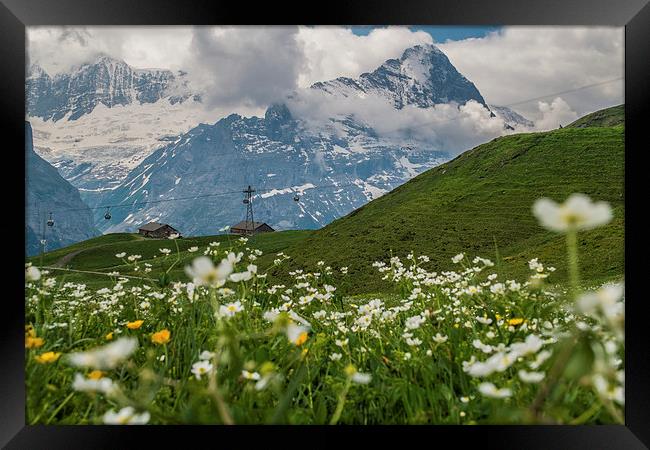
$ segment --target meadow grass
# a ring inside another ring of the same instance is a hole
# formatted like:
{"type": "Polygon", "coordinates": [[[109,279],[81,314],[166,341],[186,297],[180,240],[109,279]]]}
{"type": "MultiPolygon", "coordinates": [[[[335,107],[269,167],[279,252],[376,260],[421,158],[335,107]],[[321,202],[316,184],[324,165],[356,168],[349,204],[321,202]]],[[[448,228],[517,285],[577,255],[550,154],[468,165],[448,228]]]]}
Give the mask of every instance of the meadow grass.
{"type": "MultiPolygon", "coordinates": [[[[26,348],[27,424],[151,423],[156,424],[334,424],[623,423],[623,354],[621,286],[609,284],[595,293],[580,293],[577,285],[563,288],[549,287],[556,270],[537,260],[529,261],[529,277],[518,282],[504,278],[492,260],[456,255],[447,272],[429,272],[427,256],[410,254],[403,260],[396,256],[373,264],[376,275],[394,286],[393,294],[343,296],[333,284],[335,270],[319,260],[312,271],[291,271],[292,284],[273,285],[254,263],[269,256],[278,267],[292,259],[281,252],[266,255],[244,238],[228,244],[214,241],[201,249],[186,266],[187,281],[162,285],[154,278],[142,280],[114,276],[112,286],[99,289],[57,278],[28,264],[26,271],[26,348]]],[[[172,267],[183,251],[159,256],[162,266],[172,267]]],[[[143,259],[125,257],[133,272],[142,272],[143,259]]],[[[343,278],[355,276],[337,268],[343,278]]]]}

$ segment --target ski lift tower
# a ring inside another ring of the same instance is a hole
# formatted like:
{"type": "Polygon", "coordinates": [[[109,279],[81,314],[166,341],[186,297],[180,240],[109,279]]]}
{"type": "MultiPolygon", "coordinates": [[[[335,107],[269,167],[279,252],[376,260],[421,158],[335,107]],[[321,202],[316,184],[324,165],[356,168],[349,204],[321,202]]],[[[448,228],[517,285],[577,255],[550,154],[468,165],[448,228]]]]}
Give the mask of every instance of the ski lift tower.
{"type": "Polygon", "coordinates": [[[246,218],[246,235],[252,235],[254,231],[255,227],[254,221],[252,201],[252,194],[256,191],[249,185],[247,189],[243,190],[243,192],[246,196],[242,202],[247,205],[246,218]]]}

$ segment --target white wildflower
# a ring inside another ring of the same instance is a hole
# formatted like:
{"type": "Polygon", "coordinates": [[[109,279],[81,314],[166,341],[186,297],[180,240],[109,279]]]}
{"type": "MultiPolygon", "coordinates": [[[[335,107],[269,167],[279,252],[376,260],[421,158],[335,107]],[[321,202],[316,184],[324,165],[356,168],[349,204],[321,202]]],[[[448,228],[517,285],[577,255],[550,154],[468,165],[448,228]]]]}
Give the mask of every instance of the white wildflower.
{"type": "Polygon", "coordinates": [[[202,375],[210,373],[213,369],[213,365],[209,361],[201,360],[201,361],[194,363],[192,367],[191,371],[195,376],[197,380],[201,379],[202,375]]]}
{"type": "Polygon", "coordinates": [[[224,259],[216,268],[213,264],[212,260],[205,256],[201,256],[194,259],[191,266],[186,266],[185,270],[187,275],[193,279],[194,284],[199,285],[208,285],[214,287],[222,287],[228,276],[232,273],[233,267],[231,261],[224,259]]]}
{"type": "Polygon", "coordinates": [[[448,337],[439,333],[435,333],[437,334],[433,337],[433,340],[437,343],[443,343],[447,341],[448,339],[448,337]]]}
{"type": "Polygon", "coordinates": [[[90,379],[85,377],[79,373],[75,373],[75,377],[72,386],[74,390],[81,392],[100,392],[109,395],[115,392],[117,389],[113,382],[110,378],[104,377],[97,379],[90,379]]]}
{"type": "Polygon", "coordinates": [[[242,370],[242,376],[244,379],[251,380],[260,380],[261,377],[259,373],[257,372],[250,372],[246,370],[242,370]]]}
{"type": "Polygon", "coordinates": [[[123,408],[117,413],[112,409],[106,412],[103,416],[103,423],[111,425],[133,425],[146,424],[150,418],[149,412],[144,412],[140,414],[136,414],[133,407],[128,406],[128,407],[123,408]]]}
{"type": "Polygon", "coordinates": [[[97,369],[113,369],[120,363],[131,355],[136,349],[138,345],[138,339],[129,337],[124,337],[116,340],[116,341],[95,349],[85,352],[73,353],[68,355],[68,362],[73,365],[79,367],[91,367],[97,369]]]}
{"type": "Polygon", "coordinates": [[[485,396],[492,398],[506,398],[511,396],[512,394],[511,390],[506,388],[498,389],[493,383],[487,382],[483,382],[478,387],[479,391],[485,396]]]}
{"type": "Polygon", "coordinates": [[[209,360],[216,356],[217,355],[213,352],[212,352],[205,350],[200,353],[199,358],[201,360],[209,360]]]}
{"type": "Polygon", "coordinates": [[[547,198],[538,199],[533,206],[533,212],[543,226],[548,229],[554,231],[563,232],[571,229],[580,230],[585,230],[594,228],[608,223],[612,218],[612,213],[610,205],[605,202],[592,202],[590,198],[584,194],[574,193],[563,203],[559,204],[547,198]]]}
{"type": "Polygon", "coordinates": [[[233,316],[244,309],[240,301],[235,301],[237,302],[226,304],[228,305],[221,305],[219,309],[219,312],[220,316],[232,317],[233,316]]]}
{"type": "Polygon", "coordinates": [[[521,380],[526,383],[538,383],[544,379],[545,375],[543,372],[528,372],[524,370],[519,370],[518,375],[521,380]]]}

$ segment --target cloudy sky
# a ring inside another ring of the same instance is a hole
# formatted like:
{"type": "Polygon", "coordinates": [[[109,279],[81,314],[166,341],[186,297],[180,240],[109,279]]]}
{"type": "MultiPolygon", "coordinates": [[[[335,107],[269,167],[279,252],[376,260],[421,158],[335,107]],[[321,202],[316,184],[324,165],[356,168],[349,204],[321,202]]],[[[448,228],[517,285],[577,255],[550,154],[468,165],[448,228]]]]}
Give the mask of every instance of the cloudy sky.
{"type": "Polygon", "coordinates": [[[295,89],[308,86],[312,83],[342,76],[356,77],[362,73],[373,70],[387,59],[399,57],[405,48],[421,43],[435,43],[446,54],[457,69],[476,85],[489,104],[507,105],[544,126],[552,128],[591,111],[623,102],[623,81],[617,81],[558,95],[549,95],[623,77],[624,28],[594,27],[396,27],[289,26],[188,27],[28,27],[28,63],[39,63],[50,74],[66,71],[103,53],[121,59],[136,68],[164,68],[188,71],[193,86],[208,93],[206,102],[223,110],[245,114],[262,114],[268,104],[295,89]]]}

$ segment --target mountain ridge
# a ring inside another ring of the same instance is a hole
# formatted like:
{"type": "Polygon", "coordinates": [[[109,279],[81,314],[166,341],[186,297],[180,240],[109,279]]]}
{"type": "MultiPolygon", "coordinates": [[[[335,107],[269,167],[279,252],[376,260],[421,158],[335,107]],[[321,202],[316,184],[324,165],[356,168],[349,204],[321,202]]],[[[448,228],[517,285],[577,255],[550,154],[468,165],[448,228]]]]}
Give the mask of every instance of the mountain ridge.
{"type": "Polygon", "coordinates": [[[92,63],[84,63],[68,71],[51,76],[38,64],[31,64],[26,81],[27,110],[31,116],[54,121],[65,119],[72,121],[92,112],[97,105],[101,103],[110,108],[119,105],[127,105],[135,102],[144,103],[153,103],[166,97],[171,104],[184,101],[191,96],[183,72],[174,73],[166,69],[136,69],[122,60],[100,54],[92,63]]]}

